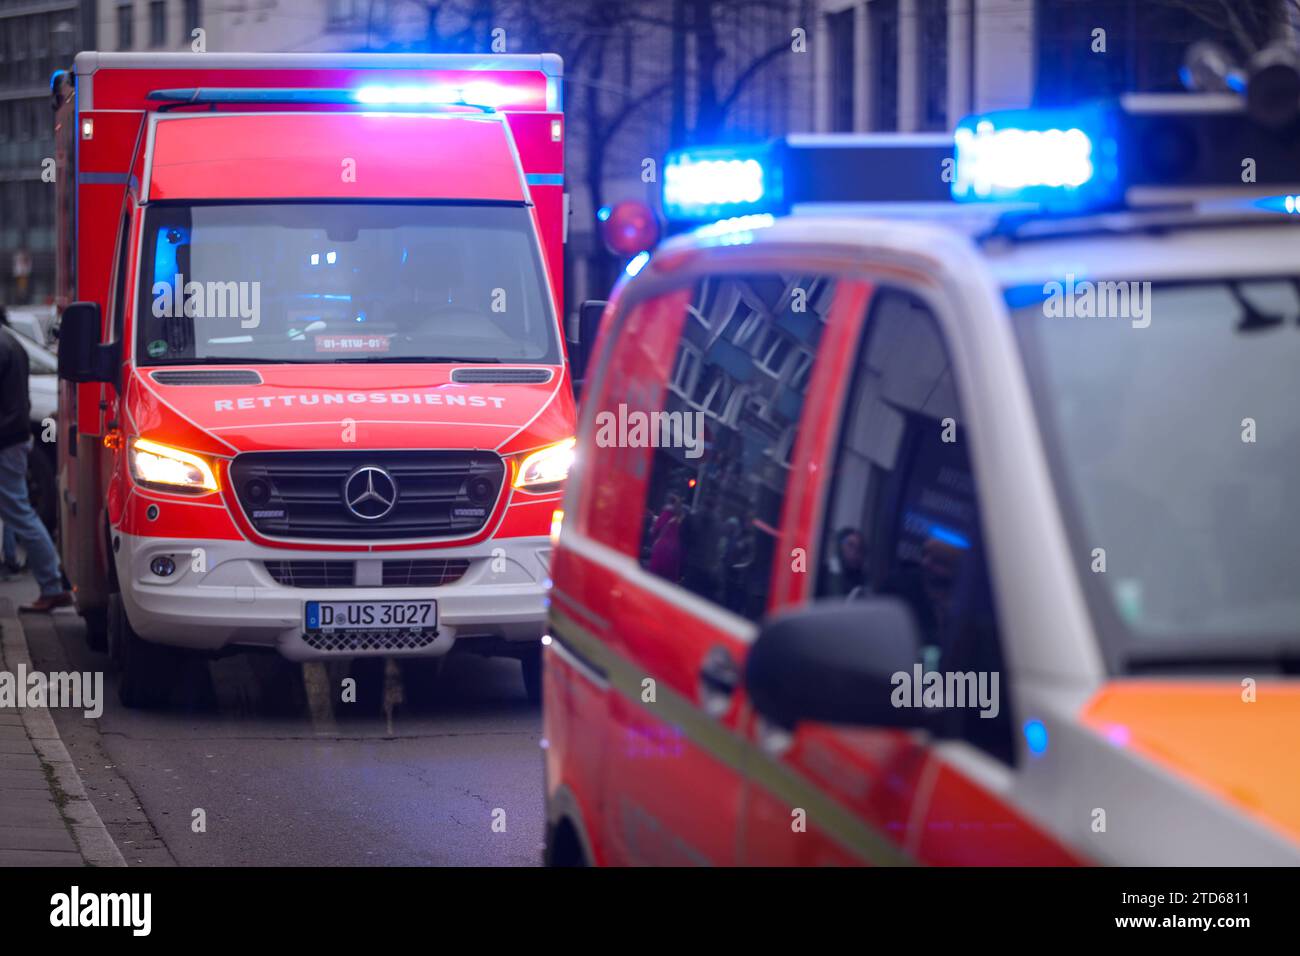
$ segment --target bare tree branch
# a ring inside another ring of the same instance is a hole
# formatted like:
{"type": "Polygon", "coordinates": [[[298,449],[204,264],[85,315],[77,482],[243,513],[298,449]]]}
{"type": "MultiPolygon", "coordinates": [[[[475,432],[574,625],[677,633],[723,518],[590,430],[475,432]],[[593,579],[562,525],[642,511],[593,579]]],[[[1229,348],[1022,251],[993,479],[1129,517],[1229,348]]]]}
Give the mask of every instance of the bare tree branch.
{"type": "Polygon", "coordinates": [[[791,47],[789,40],[785,40],[774,45],[754,60],[739,75],[733,83],[730,92],[721,100],[720,111],[724,117],[752,79],[767,65],[783,53],[790,53],[791,47]]]}

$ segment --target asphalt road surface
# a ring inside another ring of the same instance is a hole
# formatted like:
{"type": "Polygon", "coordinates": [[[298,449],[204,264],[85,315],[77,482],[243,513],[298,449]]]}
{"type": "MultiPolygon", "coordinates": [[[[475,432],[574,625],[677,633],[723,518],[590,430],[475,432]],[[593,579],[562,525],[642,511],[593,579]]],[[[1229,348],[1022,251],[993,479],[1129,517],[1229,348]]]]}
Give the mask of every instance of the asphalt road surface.
{"type": "Polygon", "coordinates": [[[380,661],[361,665],[294,666],[271,654],[247,654],[190,663],[179,677],[171,707],[151,712],[126,710],[117,701],[114,673],[106,656],[87,649],[80,617],[64,612],[21,616],[35,666],[45,671],[104,671],[104,713],[94,721],[76,711],[54,710],[56,724],[101,817],[130,865],[538,865],[544,829],[539,711],[526,700],[518,662],[453,654],[436,677],[429,666],[400,668],[380,661]],[[356,703],[342,703],[342,680],[356,678],[356,703]]]}

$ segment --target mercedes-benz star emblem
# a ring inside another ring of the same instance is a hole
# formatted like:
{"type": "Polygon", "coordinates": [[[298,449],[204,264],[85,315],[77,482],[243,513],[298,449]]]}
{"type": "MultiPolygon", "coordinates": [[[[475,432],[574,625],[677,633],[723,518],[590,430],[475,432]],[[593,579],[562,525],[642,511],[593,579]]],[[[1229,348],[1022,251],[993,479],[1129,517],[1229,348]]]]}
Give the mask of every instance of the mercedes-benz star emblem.
{"type": "Polygon", "coordinates": [[[397,499],[397,489],[395,481],[390,474],[380,467],[367,465],[358,467],[349,474],[344,483],[344,503],[351,513],[364,520],[378,520],[389,514],[394,507],[397,499]]]}

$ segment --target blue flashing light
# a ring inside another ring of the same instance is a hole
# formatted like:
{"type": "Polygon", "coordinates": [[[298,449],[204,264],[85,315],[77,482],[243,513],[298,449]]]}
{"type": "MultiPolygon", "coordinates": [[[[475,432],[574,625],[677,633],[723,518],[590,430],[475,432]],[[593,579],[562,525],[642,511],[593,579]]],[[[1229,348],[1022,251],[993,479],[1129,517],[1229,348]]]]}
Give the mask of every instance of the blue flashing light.
{"type": "Polygon", "coordinates": [[[650,259],[650,253],[647,251],[642,251],[630,260],[625,267],[624,271],[628,278],[633,278],[639,274],[650,259]]]}
{"type": "Polygon", "coordinates": [[[1028,202],[1073,209],[1111,205],[1120,200],[1118,145],[1106,112],[1097,108],[1078,110],[1015,110],[976,115],[962,120],[954,133],[955,167],[952,195],[959,202],[1028,202]]]}
{"type": "Polygon", "coordinates": [[[781,196],[780,172],[769,145],[727,147],[692,147],[674,151],[667,156],[663,172],[663,207],[668,219],[680,221],[709,221],[773,210],[779,205],[781,196]]]}
{"type": "Polygon", "coordinates": [[[969,550],[971,546],[969,538],[957,531],[940,524],[914,511],[908,511],[904,517],[904,530],[913,533],[936,540],[962,550],[969,550]]]}
{"type": "Polygon", "coordinates": [[[1037,756],[1046,752],[1048,745],[1048,732],[1042,721],[1035,719],[1027,722],[1024,726],[1024,731],[1026,742],[1031,754],[1037,756]]]}
{"type": "Polygon", "coordinates": [[[607,205],[601,207],[597,212],[596,217],[599,222],[605,222],[609,220],[612,213],[612,208],[607,205]]]}
{"type": "Polygon", "coordinates": [[[1258,208],[1267,211],[1292,215],[1300,214],[1300,195],[1287,194],[1280,196],[1273,196],[1255,200],[1254,205],[1258,208]]]}
{"type": "Polygon", "coordinates": [[[772,226],[775,222],[775,217],[767,213],[761,213],[729,218],[696,228],[693,234],[699,237],[712,239],[716,245],[742,245],[751,243],[754,238],[754,231],[772,226]]]}
{"type": "Polygon", "coordinates": [[[930,537],[941,542],[962,550],[968,550],[970,546],[969,540],[955,531],[936,524],[931,526],[930,537]]]}
{"type": "Polygon", "coordinates": [[[174,283],[179,273],[178,247],[189,242],[188,230],[180,227],[171,227],[159,230],[156,238],[153,275],[155,283],[164,282],[170,285],[174,283]]]}
{"type": "Polygon", "coordinates": [[[358,88],[353,95],[357,102],[369,105],[452,105],[461,104],[481,106],[496,109],[509,102],[512,93],[498,84],[487,81],[474,81],[461,85],[440,84],[430,85],[369,85],[358,88]]]}

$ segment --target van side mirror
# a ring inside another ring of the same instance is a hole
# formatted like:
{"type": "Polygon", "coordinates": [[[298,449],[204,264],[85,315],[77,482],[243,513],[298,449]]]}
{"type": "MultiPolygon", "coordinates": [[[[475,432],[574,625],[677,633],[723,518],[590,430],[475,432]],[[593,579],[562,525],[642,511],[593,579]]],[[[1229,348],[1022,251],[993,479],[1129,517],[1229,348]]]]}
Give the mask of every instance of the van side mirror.
{"type": "Polygon", "coordinates": [[[102,320],[100,304],[94,302],[77,302],[70,305],[63,311],[59,326],[58,373],[60,378],[74,382],[113,382],[117,381],[120,352],[117,344],[101,344],[102,320]]]}
{"type": "Polygon", "coordinates": [[[895,673],[911,676],[920,651],[919,630],[908,606],[899,599],[883,597],[857,601],[825,602],[766,621],[746,660],[746,689],[757,711],[771,724],[792,730],[801,721],[848,725],[903,728],[932,726],[935,715],[922,708],[894,706],[895,673]]]}
{"type": "Polygon", "coordinates": [[[599,330],[601,318],[608,303],[604,300],[586,300],[579,307],[575,335],[569,339],[568,346],[572,375],[576,393],[586,379],[587,367],[599,330]]]}

